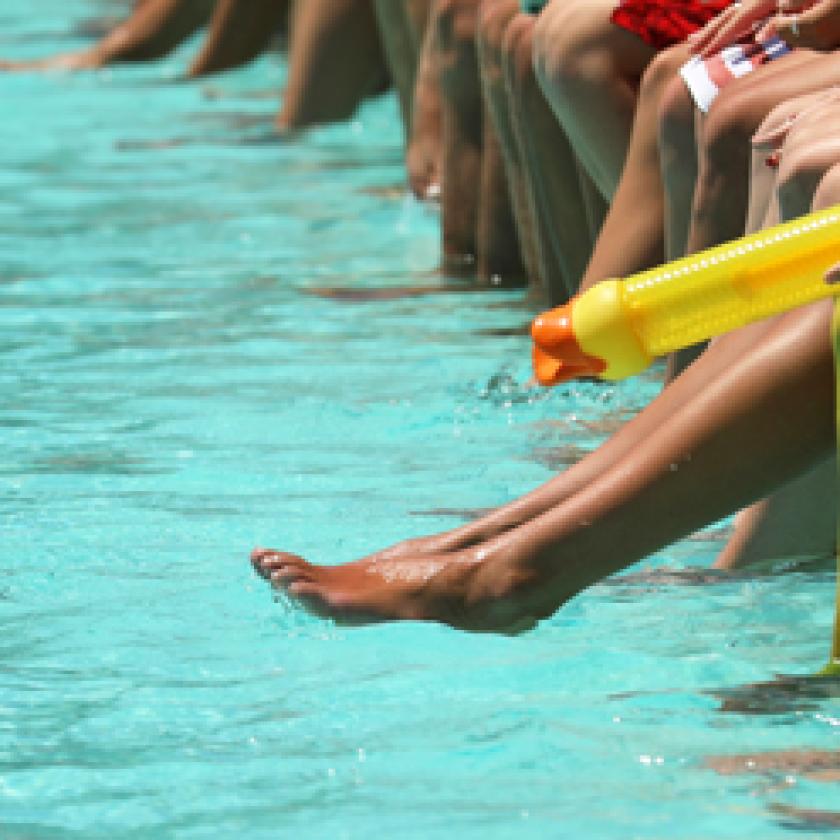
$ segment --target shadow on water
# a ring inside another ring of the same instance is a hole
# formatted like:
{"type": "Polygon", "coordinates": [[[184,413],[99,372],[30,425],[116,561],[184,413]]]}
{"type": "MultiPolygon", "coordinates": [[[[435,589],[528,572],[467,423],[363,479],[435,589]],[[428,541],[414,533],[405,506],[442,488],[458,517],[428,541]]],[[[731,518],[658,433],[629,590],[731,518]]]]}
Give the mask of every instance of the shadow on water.
{"type": "Polygon", "coordinates": [[[355,191],[358,195],[364,195],[385,200],[399,200],[404,198],[409,195],[408,189],[407,185],[402,182],[389,184],[375,185],[360,188],[355,191]]]}
{"type": "Polygon", "coordinates": [[[404,286],[359,288],[355,287],[336,287],[324,286],[301,289],[302,293],[311,296],[347,303],[363,303],[398,300],[446,294],[458,294],[487,291],[487,286],[466,283],[452,284],[445,284],[430,286],[409,285],[404,286]]]}
{"type": "Polygon", "coordinates": [[[774,803],[769,806],[768,810],[779,818],[776,822],[783,828],[795,831],[810,832],[840,831],[840,812],[803,808],[782,804],[774,803]]]}
{"type": "Polygon", "coordinates": [[[208,101],[216,101],[229,99],[244,100],[271,100],[279,102],[280,97],[277,89],[273,88],[250,91],[229,91],[220,87],[210,86],[204,86],[202,89],[202,97],[208,101]]]}
{"type": "Polygon", "coordinates": [[[531,460],[552,472],[559,472],[564,470],[580,461],[590,450],[585,447],[572,444],[565,444],[557,446],[534,448],[531,453],[531,460]]]}
{"type": "Polygon", "coordinates": [[[818,709],[823,701],[840,699],[840,677],[823,677],[815,675],[778,675],[772,680],[728,688],[714,689],[707,693],[720,700],[719,712],[755,715],[777,715],[818,709]]]}
{"type": "Polygon", "coordinates": [[[139,151],[156,151],[193,146],[240,147],[259,145],[280,144],[286,139],[272,130],[267,132],[245,137],[209,137],[205,135],[149,139],[124,139],[115,141],[114,146],[115,150],[120,152],[139,151]]]}
{"type": "MultiPolygon", "coordinates": [[[[705,586],[719,584],[730,584],[737,581],[751,579],[755,575],[741,575],[721,570],[697,567],[680,569],[662,568],[634,572],[606,579],[599,585],[607,587],[641,589],[645,591],[656,591],[664,587],[684,586],[705,586]]],[[[633,597],[638,598],[638,592],[633,591],[633,597]]]]}
{"type": "Polygon", "coordinates": [[[98,40],[106,35],[125,19],[122,17],[118,16],[99,16],[81,20],[71,27],[68,33],[68,37],[73,38],[82,38],[94,40],[98,40]]]}
{"type": "Polygon", "coordinates": [[[529,321],[525,323],[509,327],[504,327],[488,328],[477,330],[474,334],[485,337],[517,337],[530,335],[531,326],[529,321]]]}
{"type": "Polygon", "coordinates": [[[492,512],[494,508],[479,508],[475,509],[463,508],[436,508],[434,509],[415,511],[409,511],[409,516],[420,517],[451,517],[458,518],[464,521],[470,521],[475,520],[492,512]]]}
{"type": "MultiPolygon", "coordinates": [[[[710,688],[703,693],[720,701],[717,712],[728,714],[757,715],[790,715],[798,712],[818,710],[824,702],[840,700],[840,676],[826,676],[814,674],[791,675],[779,674],[770,680],[729,687],[710,688]]],[[[781,571],[803,573],[820,573],[830,569],[834,558],[805,558],[792,564],[789,560],[782,569],[777,567],[755,571],[730,572],[722,570],[701,568],[648,570],[614,577],[602,582],[601,586],[619,590],[619,597],[638,599],[640,593],[657,591],[664,587],[725,585],[775,576],[781,571]]],[[[611,694],[610,699],[620,700],[659,692],[640,691],[611,694]]]]}

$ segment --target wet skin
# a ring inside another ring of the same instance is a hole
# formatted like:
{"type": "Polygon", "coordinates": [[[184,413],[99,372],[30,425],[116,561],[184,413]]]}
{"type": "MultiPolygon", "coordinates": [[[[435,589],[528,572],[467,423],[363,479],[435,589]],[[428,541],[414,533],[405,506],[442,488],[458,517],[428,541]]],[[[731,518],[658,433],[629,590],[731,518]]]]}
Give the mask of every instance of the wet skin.
{"type": "Polygon", "coordinates": [[[439,621],[466,630],[505,632],[520,630],[549,615],[583,589],[758,498],[806,471],[832,451],[834,440],[833,364],[830,337],[831,304],[823,302],[791,313],[759,328],[764,332],[745,349],[738,330],[718,342],[644,410],[598,450],[538,490],[465,527],[436,537],[406,542],[353,563],[337,566],[313,565],[297,555],[257,548],[251,558],[257,572],[315,613],[349,623],[407,619],[439,621]],[[716,487],[719,492],[698,496],[697,487],[716,487]],[[733,474],[730,465],[737,460],[743,468],[733,474]],[[801,431],[797,437],[788,434],[792,424],[801,431]],[[649,435],[648,423],[658,430],[649,435]]]}

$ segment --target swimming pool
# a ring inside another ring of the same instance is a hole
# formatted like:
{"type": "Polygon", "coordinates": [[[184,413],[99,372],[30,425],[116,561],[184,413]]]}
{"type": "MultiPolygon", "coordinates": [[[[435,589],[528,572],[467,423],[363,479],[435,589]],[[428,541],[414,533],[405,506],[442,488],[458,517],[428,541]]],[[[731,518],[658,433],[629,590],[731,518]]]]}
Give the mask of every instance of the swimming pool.
{"type": "MultiPolygon", "coordinates": [[[[654,378],[610,388],[578,384],[544,393],[528,390],[528,342],[515,330],[530,317],[519,292],[453,293],[361,302],[312,295],[321,286],[362,289],[437,285],[437,219],[403,195],[397,107],[389,97],[368,105],[355,121],[282,144],[269,133],[284,65],[277,57],[205,84],[173,84],[191,49],[159,64],[76,76],[0,76],[7,118],[0,123],[0,435],[0,627],[0,837],[328,837],[428,837],[768,838],[821,830],[784,808],[831,809],[837,787],[786,774],[721,777],[704,766],[707,755],[786,748],[840,746],[837,701],[735,690],[746,683],[815,670],[826,660],[833,603],[832,572],[706,582],[688,572],[707,566],[722,543],[719,530],[679,544],[622,577],[594,588],[522,638],[473,636],[424,623],[341,629],[275,601],[246,563],[252,544],[278,545],[322,561],[346,561],[406,535],[440,529],[522,492],[598,443],[608,428],[657,391],[654,378]]],[[[71,47],[70,26],[107,7],[90,0],[40,0],[37,20],[26,0],[6,0],[0,15],[0,54],[16,57],[71,47]]]]}

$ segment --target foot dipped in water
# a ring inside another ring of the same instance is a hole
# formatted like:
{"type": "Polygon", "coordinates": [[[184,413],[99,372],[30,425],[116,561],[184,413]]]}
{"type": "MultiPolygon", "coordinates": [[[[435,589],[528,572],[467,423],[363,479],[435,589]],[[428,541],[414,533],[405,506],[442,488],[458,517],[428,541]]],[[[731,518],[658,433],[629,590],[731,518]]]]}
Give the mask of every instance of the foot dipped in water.
{"type": "Polygon", "coordinates": [[[504,547],[469,549],[446,554],[413,555],[380,553],[355,562],[336,566],[317,566],[294,554],[259,548],[252,552],[251,561],[256,571],[274,587],[283,590],[314,614],[348,624],[359,624],[393,620],[419,620],[436,621],[476,632],[521,632],[552,612],[560,601],[551,599],[536,569],[515,561],[504,547]]]}

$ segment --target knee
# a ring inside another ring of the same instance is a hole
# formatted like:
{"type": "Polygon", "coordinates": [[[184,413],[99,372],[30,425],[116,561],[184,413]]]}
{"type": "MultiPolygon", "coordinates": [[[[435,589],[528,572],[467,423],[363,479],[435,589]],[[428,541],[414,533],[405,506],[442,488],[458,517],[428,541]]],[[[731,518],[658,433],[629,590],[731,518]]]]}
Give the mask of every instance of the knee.
{"type": "Polygon", "coordinates": [[[736,95],[727,97],[724,92],[718,96],[708,114],[698,141],[700,154],[714,167],[725,168],[748,158],[751,150],[751,139],[756,127],[756,121],[751,119],[749,109],[741,96],[736,95]]]}
{"type": "Polygon", "coordinates": [[[515,90],[520,90],[533,79],[533,43],[534,21],[529,15],[518,15],[511,20],[504,33],[502,52],[506,79],[510,87],[515,90]]]}
{"type": "Polygon", "coordinates": [[[533,47],[533,62],[536,75],[541,80],[547,81],[549,77],[553,77],[559,60],[556,56],[556,36],[562,29],[557,19],[560,14],[552,3],[539,15],[534,26],[533,47]]]}
{"type": "Polygon", "coordinates": [[[687,50],[682,44],[669,48],[655,54],[643,72],[641,84],[642,89],[647,88],[663,89],[667,83],[671,82],[687,59],[687,50]]]}
{"type": "Polygon", "coordinates": [[[479,4],[478,0],[438,0],[435,20],[439,62],[439,81],[442,91],[449,97],[461,98],[465,97],[474,98],[478,76],[478,69],[476,51],[476,39],[477,19],[479,4]]]}
{"type": "Polygon", "coordinates": [[[837,154],[828,157],[818,148],[795,146],[790,149],[786,143],[779,167],[776,187],[780,207],[785,218],[793,218],[807,212],[817,200],[818,188],[822,188],[821,201],[825,201],[827,194],[840,195],[836,189],[840,184],[840,179],[830,173],[836,170],[837,154]]]}
{"type": "Polygon", "coordinates": [[[461,50],[474,47],[478,20],[479,0],[438,0],[436,7],[436,33],[441,50],[461,50]]]}
{"type": "Polygon", "coordinates": [[[665,93],[673,83],[678,82],[683,84],[678,74],[679,70],[686,61],[686,50],[681,44],[676,47],[668,49],[656,54],[645,69],[640,82],[639,93],[640,97],[654,97],[661,100],[665,93]]]}
{"type": "Polygon", "coordinates": [[[598,29],[591,9],[570,3],[561,5],[556,3],[550,5],[538,18],[534,28],[533,49],[533,62],[536,75],[542,87],[561,91],[569,86],[603,74],[602,59],[598,29]]]}
{"type": "Polygon", "coordinates": [[[482,0],[478,11],[477,32],[478,45],[483,49],[497,52],[501,51],[505,31],[512,18],[516,15],[519,7],[516,0],[482,0]]]}
{"type": "Polygon", "coordinates": [[[783,140],[785,127],[797,113],[798,105],[795,101],[787,100],[775,106],[761,122],[756,131],[753,140],[753,144],[773,145],[777,138],[783,140]]]}
{"type": "Polygon", "coordinates": [[[825,209],[840,203],[840,164],[835,164],[821,178],[813,197],[812,206],[814,210],[818,210],[825,209]]]}
{"type": "Polygon", "coordinates": [[[693,101],[682,79],[676,78],[665,84],[660,99],[658,111],[658,128],[660,148],[663,153],[669,151],[677,153],[688,146],[693,152],[694,142],[694,125],[695,113],[693,101]]]}

